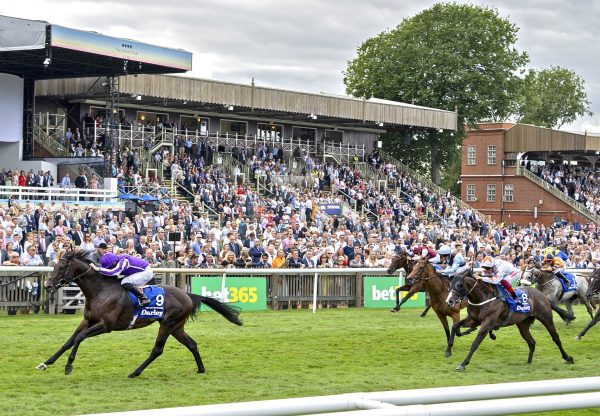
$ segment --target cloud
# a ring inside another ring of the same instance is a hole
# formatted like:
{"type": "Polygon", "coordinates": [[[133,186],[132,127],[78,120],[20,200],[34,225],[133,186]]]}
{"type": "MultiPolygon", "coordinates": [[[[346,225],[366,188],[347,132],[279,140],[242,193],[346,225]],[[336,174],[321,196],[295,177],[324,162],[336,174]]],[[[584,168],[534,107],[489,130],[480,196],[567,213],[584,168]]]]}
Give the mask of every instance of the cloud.
{"type": "MultiPolygon", "coordinates": [[[[84,0],[72,1],[22,0],[3,4],[2,14],[11,16],[42,20],[79,29],[96,31],[108,35],[128,38],[159,45],[184,49],[194,53],[193,70],[190,76],[219,79],[236,82],[249,82],[253,76],[258,84],[304,91],[344,92],[342,72],[360,44],[368,38],[398,25],[403,20],[431,6],[435,1],[383,0],[363,1],[359,0],[297,1],[264,0],[242,1],[235,0],[143,1],[124,0],[120,1],[84,0]]],[[[500,14],[520,27],[517,47],[530,53],[531,67],[540,68],[557,65],[571,69],[584,78],[594,113],[600,114],[600,34],[596,19],[600,14],[600,1],[574,3],[568,0],[480,0],[479,4],[497,8],[500,14]]],[[[572,126],[588,126],[600,130],[598,116],[580,120],[572,126]]]]}

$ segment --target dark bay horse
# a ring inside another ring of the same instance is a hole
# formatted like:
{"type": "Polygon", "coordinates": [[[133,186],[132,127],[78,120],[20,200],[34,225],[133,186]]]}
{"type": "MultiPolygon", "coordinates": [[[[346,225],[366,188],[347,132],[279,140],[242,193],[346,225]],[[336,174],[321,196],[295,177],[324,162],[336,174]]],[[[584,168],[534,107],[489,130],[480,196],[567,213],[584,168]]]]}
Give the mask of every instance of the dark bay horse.
{"type": "MultiPolygon", "coordinates": [[[[412,278],[416,283],[420,282],[423,283],[429,295],[431,307],[435,312],[443,326],[446,336],[446,340],[450,342],[450,330],[447,318],[450,317],[454,323],[460,322],[460,310],[466,306],[467,302],[466,300],[456,303],[455,305],[449,306],[446,301],[450,287],[450,280],[444,276],[437,273],[427,259],[419,259],[413,266],[411,273],[407,276],[407,280],[412,278]]],[[[472,329],[460,335],[464,335],[475,330],[472,329]]],[[[489,335],[494,339],[494,334],[489,335]]],[[[446,352],[448,355],[449,348],[446,352]]],[[[450,343],[447,347],[450,348],[450,343]]]]}
{"type": "MultiPolygon", "coordinates": [[[[423,281],[419,281],[415,282],[414,280],[405,279],[405,284],[399,287],[395,290],[396,306],[390,310],[394,313],[398,312],[403,304],[407,301],[414,295],[419,292],[425,292],[425,286],[423,281]],[[404,297],[400,300],[400,292],[407,292],[404,297]]],[[[392,274],[399,269],[403,268],[408,276],[412,270],[412,264],[406,252],[403,252],[393,258],[387,270],[387,274],[392,274]]],[[[424,318],[431,307],[428,304],[420,316],[424,318]]]]}
{"type": "Polygon", "coordinates": [[[493,284],[487,283],[466,273],[462,273],[454,277],[451,283],[447,303],[449,307],[455,307],[468,298],[467,317],[453,325],[448,348],[450,355],[454,337],[458,334],[461,327],[475,328],[481,326],[464,361],[455,369],[463,372],[470,361],[473,355],[489,331],[497,329],[504,326],[517,325],[521,335],[529,347],[528,363],[531,364],[535,346],[535,341],[532,336],[529,329],[535,319],[539,320],[545,327],[558,347],[564,360],[573,365],[574,359],[566,353],[554,325],[551,305],[546,296],[540,291],[531,287],[522,288],[527,294],[531,307],[531,313],[509,312],[509,306],[498,298],[493,284]]]}
{"type": "Polygon", "coordinates": [[[588,281],[584,276],[578,275],[574,275],[577,285],[577,290],[563,293],[562,285],[553,272],[544,270],[529,263],[528,267],[526,268],[521,277],[521,283],[525,284],[529,283],[537,285],[537,289],[541,291],[548,297],[553,310],[560,314],[559,309],[564,313],[560,316],[567,316],[564,322],[568,325],[575,317],[573,311],[572,304],[577,298],[584,304],[591,318],[593,319],[594,313],[590,302],[586,296],[588,285],[588,281]],[[565,303],[567,313],[558,306],[561,301],[565,303]]]}
{"type": "MultiPolygon", "coordinates": [[[[586,294],[586,300],[591,303],[592,297],[600,292],[600,269],[596,269],[590,277],[589,281],[589,285],[586,294]]],[[[584,329],[576,336],[575,340],[580,340],[596,323],[600,321],[600,308],[598,308],[595,314],[592,319],[584,329]]]]}
{"type": "Polygon", "coordinates": [[[45,361],[36,367],[40,370],[44,370],[53,363],[66,351],[72,348],[65,369],[65,374],[70,374],[73,369],[72,365],[80,345],[84,339],[109,332],[143,328],[157,321],[160,325],[155,344],[148,358],[128,376],[131,378],[139,376],[150,363],[162,354],[167,338],[171,335],[192,352],[197,365],[197,372],[202,374],[205,370],[196,343],[184,330],[185,323],[196,316],[199,307],[203,304],[211,308],[236,325],[243,325],[239,318],[240,309],[211,298],[188,293],[176,287],[165,285],[164,316],[160,319],[139,319],[131,326],[135,309],[127,291],[122,288],[118,280],[102,276],[97,272],[90,268],[90,261],[87,257],[88,253],[83,251],[73,251],[67,253],[59,260],[45,285],[48,290],[55,290],[72,282],[77,282],[86,299],[83,319],[73,334],[57,352],[45,361]]]}

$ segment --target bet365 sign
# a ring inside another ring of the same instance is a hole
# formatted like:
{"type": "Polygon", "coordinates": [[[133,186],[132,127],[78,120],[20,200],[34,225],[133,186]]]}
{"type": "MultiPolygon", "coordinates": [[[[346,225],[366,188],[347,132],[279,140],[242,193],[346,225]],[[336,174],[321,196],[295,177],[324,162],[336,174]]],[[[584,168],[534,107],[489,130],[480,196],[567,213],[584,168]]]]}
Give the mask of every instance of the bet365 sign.
{"type": "Polygon", "coordinates": [[[221,276],[197,276],[192,278],[191,285],[191,293],[203,296],[215,298],[228,303],[234,304],[242,308],[242,310],[267,310],[267,288],[266,277],[227,277],[225,281],[225,287],[223,288],[221,276]]]}
{"type": "MultiPolygon", "coordinates": [[[[364,298],[364,308],[390,308],[396,305],[395,294],[395,289],[404,283],[404,276],[400,281],[398,277],[378,276],[365,276],[363,280],[364,298]]],[[[425,292],[418,292],[405,302],[402,307],[421,307],[425,306],[425,292]]],[[[401,301],[407,292],[401,292],[400,297],[401,301]]]]}

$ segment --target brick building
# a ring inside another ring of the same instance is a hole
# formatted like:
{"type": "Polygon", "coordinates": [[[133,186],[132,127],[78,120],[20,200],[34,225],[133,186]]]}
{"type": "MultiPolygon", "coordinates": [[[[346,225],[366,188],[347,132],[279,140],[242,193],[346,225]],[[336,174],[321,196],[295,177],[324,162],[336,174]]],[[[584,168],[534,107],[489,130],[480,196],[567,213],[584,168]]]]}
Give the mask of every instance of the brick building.
{"type": "Polygon", "coordinates": [[[540,166],[549,163],[561,163],[600,169],[600,137],[513,123],[482,123],[475,129],[470,130],[462,146],[461,189],[461,198],[467,203],[498,222],[513,223],[521,225],[531,222],[550,224],[558,217],[573,221],[579,220],[582,224],[592,221],[598,223],[600,218],[585,207],[541,179],[526,168],[532,164],[540,166]]]}

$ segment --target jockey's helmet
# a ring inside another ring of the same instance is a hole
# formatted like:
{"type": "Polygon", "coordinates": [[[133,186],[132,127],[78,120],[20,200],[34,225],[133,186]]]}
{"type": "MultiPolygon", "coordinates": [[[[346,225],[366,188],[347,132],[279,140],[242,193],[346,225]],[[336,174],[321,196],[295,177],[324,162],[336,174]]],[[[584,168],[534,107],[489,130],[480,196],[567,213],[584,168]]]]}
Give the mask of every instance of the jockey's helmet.
{"type": "Polygon", "coordinates": [[[494,274],[494,266],[495,268],[494,260],[492,257],[488,256],[483,259],[481,263],[481,267],[483,268],[483,272],[482,274],[486,276],[490,276],[494,274]]]}
{"type": "Polygon", "coordinates": [[[440,256],[444,256],[452,254],[451,253],[451,248],[447,245],[442,245],[438,251],[438,253],[440,256]]]}
{"type": "Polygon", "coordinates": [[[115,264],[119,259],[115,254],[111,252],[107,252],[102,256],[101,261],[101,266],[104,268],[109,268],[115,264]]]}
{"type": "Polygon", "coordinates": [[[554,257],[553,254],[549,253],[547,254],[546,255],[544,261],[545,263],[549,263],[553,261],[554,257]]]}

